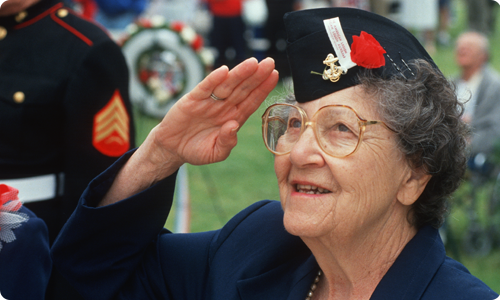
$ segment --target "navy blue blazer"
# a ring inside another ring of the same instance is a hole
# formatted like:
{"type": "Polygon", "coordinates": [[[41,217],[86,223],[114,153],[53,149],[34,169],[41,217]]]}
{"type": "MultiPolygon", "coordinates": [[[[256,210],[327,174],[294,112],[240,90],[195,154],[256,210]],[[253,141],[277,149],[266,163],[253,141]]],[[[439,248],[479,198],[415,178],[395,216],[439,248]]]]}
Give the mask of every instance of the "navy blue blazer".
{"type": "MultiPolygon", "coordinates": [[[[273,299],[303,300],[318,270],[318,266],[310,251],[299,238],[286,233],[283,224],[283,214],[279,201],[260,201],[250,206],[238,214],[219,230],[201,233],[181,234],[172,234],[163,227],[171,206],[175,175],[134,196],[106,207],[95,207],[109,188],[117,172],[127,157],[122,157],[119,161],[93,181],[84,193],[76,210],[63,229],[52,250],[53,263],[87,299],[231,299],[254,300],[273,299]]],[[[437,230],[426,226],[410,241],[377,287],[371,298],[383,300],[395,299],[469,299],[494,300],[499,295],[468,272],[463,265],[447,257],[437,230]]]]}
{"type": "Polygon", "coordinates": [[[2,242],[2,248],[0,251],[0,293],[5,299],[12,300],[43,300],[51,272],[52,265],[50,257],[50,253],[48,231],[45,223],[27,208],[23,207],[18,212],[28,215],[29,219],[19,227],[12,230],[16,239],[9,243],[2,242]]]}

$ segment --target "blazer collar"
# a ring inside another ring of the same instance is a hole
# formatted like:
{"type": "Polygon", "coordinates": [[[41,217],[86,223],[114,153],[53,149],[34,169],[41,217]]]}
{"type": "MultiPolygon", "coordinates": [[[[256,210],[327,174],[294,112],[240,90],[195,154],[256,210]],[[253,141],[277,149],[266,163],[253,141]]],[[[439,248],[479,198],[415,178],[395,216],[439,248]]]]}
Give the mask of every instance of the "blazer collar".
{"type": "Polygon", "coordinates": [[[399,256],[383,278],[372,295],[371,300],[399,300],[420,299],[435,274],[444,261],[446,256],[444,246],[441,240],[437,229],[427,226],[418,231],[416,235],[405,247],[399,256]]]}
{"type": "Polygon", "coordinates": [[[290,300],[304,300],[312,283],[315,278],[319,268],[314,257],[311,255],[305,260],[302,258],[294,260],[286,264],[281,265],[265,273],[254,277],[237,281],[237,287],[241,300],[285,299],[290,300]]]}
{"type": "MultiPolygon", "coordinates": [[[[429,226],[421,229],[416,235],[405,247],[399,256],[383,278],[372,295],[371,300],[399,300],[420,299],[435,274],[445,259],[445,249],[437,230],[429,226]]],[[[306,296],[319,268],[314,257],[311,255],[305,260],[301,258],[279,266],[267,272],[248,279],[238,280],[237,285],[241,300],[283,299],[292,300],[303,300],[306,296]]]]}

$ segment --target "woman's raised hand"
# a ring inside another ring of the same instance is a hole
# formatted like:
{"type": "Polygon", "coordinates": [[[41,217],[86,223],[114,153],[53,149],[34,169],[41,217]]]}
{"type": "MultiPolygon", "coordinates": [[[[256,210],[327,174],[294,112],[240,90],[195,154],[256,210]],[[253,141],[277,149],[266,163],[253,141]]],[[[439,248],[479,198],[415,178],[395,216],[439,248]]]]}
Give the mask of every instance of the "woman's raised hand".
{"type": "Polygon", "coordinates": [[[192,91],[184,96],[172,107],[159,125],[153,129],[146,142],[151,143],[149,149],[151,158],[157,160],[153,163],[161,164],[174,159],[178,166],[185,162],[196,165],[207,164],[221,161],[226,159],[237,142],[236,134],[239,128],[260,105],[275,86],[278,80],[278,73],[274,69],[274,61],[268,58],[258,63],[254,57],[241,63],[230,71],[224,66],[212,72],[192,91]],[[223,100],[216,100],[211,97],[212,94],[223,100]]]}
{"type": "Polygon", "coordinates": [[[188,163],[196,165],[207,164],[221,161],[227,158],[237,142],[237,131],[266,98],[276,85],[279,76],[274,67],[274,61],[269,58],[258,63],[256,59],[252,58],[241,63],[230,71],[224,66],[212,72],[189,93],[180,99],[169,111],[160,124],[152,130],[142,145],[134,153],[120,171],[107,194],[99,205],[107,205],[132,196],[173,173],[184,163],[188,163]]]}

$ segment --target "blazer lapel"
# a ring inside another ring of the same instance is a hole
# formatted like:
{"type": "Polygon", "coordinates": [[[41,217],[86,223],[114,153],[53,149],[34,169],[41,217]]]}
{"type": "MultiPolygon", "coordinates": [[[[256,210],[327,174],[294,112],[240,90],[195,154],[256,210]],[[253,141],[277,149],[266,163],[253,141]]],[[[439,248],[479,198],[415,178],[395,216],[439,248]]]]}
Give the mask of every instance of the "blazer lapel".
{"type": "Polygon", "coordinates": [[[394,263],[383,278],[372,295],[371,300],[409,300],[420,299],[435,274],[444,261],[445,257],[445,250],[437,230],[429,226],[421,229],[413,239],[408,243],[394,263]]]}
{"type": "Polygon", "coordinates": [[[241,300],[281,300],[303,300],[309,290],[310,286],[314,279],[319,268],[312,254],[307,260],[295,260],[264,273],[250,278],[239,280],[237,286],[241,300]]]}

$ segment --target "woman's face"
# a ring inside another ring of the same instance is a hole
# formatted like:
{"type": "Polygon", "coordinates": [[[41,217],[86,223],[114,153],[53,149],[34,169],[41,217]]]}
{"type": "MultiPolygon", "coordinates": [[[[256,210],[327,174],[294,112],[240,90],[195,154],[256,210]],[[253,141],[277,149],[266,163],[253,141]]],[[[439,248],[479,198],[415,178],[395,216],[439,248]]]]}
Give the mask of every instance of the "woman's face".
{"type": "MultiPolygon", "coordinates": [[[[390,218],[398,218],[405,222],[409,207],[398,201],[398,194],[411,171],[403,155],[397,147],[396,135],[382,125],[371,125],[366,127],[361,144],[355,154],[342,158],[335,158],[324,153],[319,146],[311,126],[306,129],[289,154],[275,157],[275,170],[279,185],[281,202],[285,213],[284,222],[286,229],[292,234],[304,237],[318,237],[331,234],[342,234],[347,237],[360,232],[377,228],[390,218]]],[[[332,104],[347,105],[356,110],[362,118],[369,120],[380,120],[372,102],[360,87],[352,87],[329,95],[314,101],[298,105],[305,110],[310,119],[320,107],[332,104]]]]}

